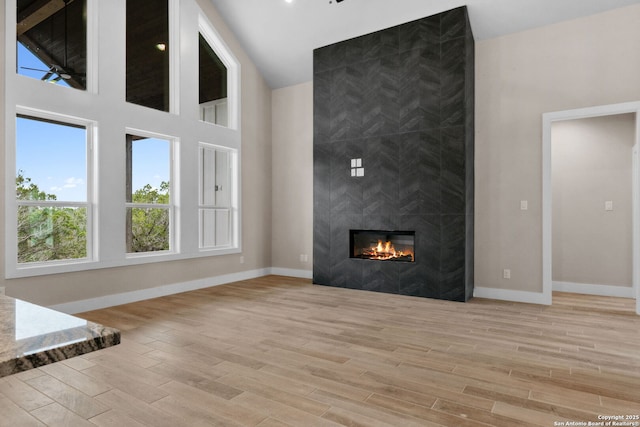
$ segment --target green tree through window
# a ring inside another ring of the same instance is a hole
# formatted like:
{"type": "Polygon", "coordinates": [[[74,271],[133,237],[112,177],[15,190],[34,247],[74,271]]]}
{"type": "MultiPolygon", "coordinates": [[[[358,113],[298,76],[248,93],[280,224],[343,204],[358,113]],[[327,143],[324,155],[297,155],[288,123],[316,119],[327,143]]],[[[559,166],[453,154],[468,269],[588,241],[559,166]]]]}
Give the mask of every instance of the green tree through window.
{"type": "Polygon", "coordinates": [[[146,253],[172,250],[171,227],[172,200],[170,191],[171,171],[171,153],[172,141],[168,139],[146,136],[126,134],[126,204],[127,208],[126,219],[126,243],[127,253],[146,253]]]}
{"type": "MultiPolygon", "coordinates": [[[[21,263],[82,258],[86,256],[86,208],[40,206],[20,206],[18,210],[18,258],[21,263]]],[[[132,245],[131,252],[145,252],[163,250],[169,250],[169,217],[167,209],[143,208],[132,208],[132,245]]],[[[56,196],[43,191],[19,170],[16,180],[16,198],[22,201],[56,201],[56,196]]],[[[169,182],[163,181],[158,189],[148,184],[133,193],[133,202],[143,204],[169,204],[169,182]]]]}
{"type": "MultiPolygon", "coordinates": [[[[23,263],[82,258],[87,257],[86,230],[87,219],[86,208],[78,207],[62,207],[47,205],[29,204],[18,206],[18,262],[23,263]]],[[[42,201],[56,201],[56,196],[43,191],[28,177],[24,176],[23,172],[19,170],[16,180],[16,200],[33,202],[42,201]]]]}
{"type": "MultiPolygon", "coordinates": [[[[131,208],[131,247],[129,252],[147,252],[165,250],[169,250],[169,229],[170,225],[169,210],[160,208],[131,208]]],[[[133,203],[146,204],[154,204],[169,205],[169,182],[163,181],[159,188],[154,188],[149,184],[144,185],[143,187],[135,191],[132,197],[133,203]]]]}

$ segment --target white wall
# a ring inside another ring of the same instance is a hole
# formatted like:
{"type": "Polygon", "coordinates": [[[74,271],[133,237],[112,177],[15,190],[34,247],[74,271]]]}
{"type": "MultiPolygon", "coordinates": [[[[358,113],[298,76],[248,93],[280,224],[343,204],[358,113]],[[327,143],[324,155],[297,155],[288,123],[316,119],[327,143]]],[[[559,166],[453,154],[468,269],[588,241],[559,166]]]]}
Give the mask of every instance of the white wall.
{"type": "Polygon", "coordinates": [[[612,285],[632,287],[632,149],[635,139],[635,114],[625,114],[554,122],[552,126],[552,182],[553,186],[552,213],[553,246],[552,273],[553,281],[583,284],[612,285]],[[613,201],[613,211],[605,211],[605,201],[613,201]]]}
{"type": "MultiPolygon", "coordinates": [[[[475,268],[475,289],[493,297],[542,301],[531,297],[542,292],[542,113],[640,100],[640,50],[636,46],[640,36],[640,4],[600,14],[476,43],[476,109],[475,268]],[[529,201],[529,211],[520,211],[520,199],[529,201]],[[502,279],[503,269],[511,269],[511,279],[502,279]]],[[[310,135],[312,131],[312,110],[305,112],[307,119],[300,120],[303,110],[291,110],[288,102],[312,95],[306,84],[274,91],[274,152],[301,151],[299,133],[310,135]],[[310,127],[304,132],[297,126],[305,122],[310,127]]],[[[295,229],[312,222],[312,206],[304,199],[298,200],[301,194],[312,195],[312,182],[297,182],[290,198],[280,199],[281,190],[274,188],[274,214],[278,211],[278,218],[274,220],[274,231],[288,223],[295,224],[295,229]]],[[[280,185],[285,180],[299,175],[298,169],[312,171],[312,159],[303,155],[295,162],[279,162],[274,171],[274,183],[280,185]]],[[[298,252],[287,254],[285,249],[274,243],[273,252],[274,264],[295,269],[298,252]]],[[[313,149],[309,139],[307,150],[313,149]]]]}
{"type": "Polygon", "coordinates": [[[281,269],[304,270],[310,278],[312,267],[313,229],[312,211],[313,207],[313,86],[310,82],[272,91],[272,102],[273,131],[272,135],[273,147],[272,153],[273,175],[272,252],[272,266],[281,269]],[[301,261],[300,255],[306,255],[305,260],[301,261]]]}
{"type": "MultiPolygon", "coordinates": [[[[210,2],[206,0],[196,0],[241,64],[242,146],[241,156],[242,166],[242,254],[149,264],[8,280],[4,279],[4,267],[0,267],[0,286],[6,286],[6,294],[44,305],[54,305],[122,293],[143,291],[158,287],[190,282],[203,282],[220,276],[263,269],[271,266],[271,171],[271,90],[210,2]],[[244,264],[240,263],[240,256],[244,256],[244,264]]],[[[0,153],[0,201],[5,199],[4,148],[0,153]]],[[[0,91],[0,126],[4,127],[4,93],[0,91]]],[[[4,82],[4,52],[0,51],[0,77],[4,82]]],[[[0,37],[4,37],[4,19],[0,19],[0,37]]],[[[0,223],[4,223],[4,209],[0,209],[0,223]]],[[[0,240],[4,242],[4,227],[0,227],[0,240]]],[[[0,258],[4,259],[4,247],[0,244],[0,258]]],[[[5,2],[1,1],[1,11],[5,11],[5,2]]],[[[1,41],[0,50],[6,45],[1,41]]],[[[13,142],[3,141],[3,145],[13,142]]],[[[197,226],[195,219],[193,226],[197,226]]]]}
{"type": "MultiPolygon", "coordinates": [[[[640,50],[636,48],[640,35],[640,4],[600,14],[476,43],[476,104],[475,275],[476,291],[488,288],[535,293],[542,293],[542,113],[640,100],[640,50]],[[529,211],[520,211],[520,200],[529,200],[529,211]],[[502,279],[503,269],[511,269],[511,279],[502,279]]],[[[503,295],[515,296],[513,291],[503,295]]]]}

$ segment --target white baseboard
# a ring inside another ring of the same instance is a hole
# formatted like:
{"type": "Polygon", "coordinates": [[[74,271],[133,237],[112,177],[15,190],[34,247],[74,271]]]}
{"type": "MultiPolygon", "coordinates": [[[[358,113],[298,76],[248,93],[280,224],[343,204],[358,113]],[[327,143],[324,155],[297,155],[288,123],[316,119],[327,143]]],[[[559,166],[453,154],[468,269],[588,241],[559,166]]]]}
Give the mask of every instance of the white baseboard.
{"type": "Polygon", "coordinates": [[[508,301],[526,303],[547,305],[551,305],[551,300],[542,293],[523,291],[479,287],[475,286],[474,289],[474,297],[508,301]]]}
{"type": "Polygon", "coordinates": [[[313,279],[313,274],[312,270],[292,269],[283,268],[275,267],[270,267],[270,274],[308,279],[313,279]]]}
{"type": "Polygon", "coordinates": [[[146,289],[104,296],[54,305],[49,307],[54,310],[70,314],[101,309],[113,306],[180,293],[245,280],[256,278],[271,274],[271,268],[259,269],[235,273],[203,279],[167,285],[146,289]]]}
{"type": "MultiPolygon", "coordinates": [[[[265,276],[270,274],[309,279],[312,279],[312,271],[273,267],[265,268],[230,274],[192,281],[167,285],[146,289],[59,304],[49,307],[55,310],[70,314],[100,309],[118,305],[185,292],[265,276]]],[[[474,297],[535,304],[550,305],[552,301],[542,293],[482,287],[475,286],[474,291],[474,297]]],[[[617,297],[634,298],[633,288],[628,287],[582,284],[563,282],[553,282],[553,289],[558,291],[617,297]]]]}
{"type": "Polygon", "coordinates": [[[230,274],[186,282],[178,283],[140,290],[109,295],[50,306],[51,309],[69,314],[72,314],[95,310],[174,294],[255,278],[273,274],[292,277],[312,279],[312,271],[270,267],[265,268],[230,274]]]}
{"type": "Polygon", "coordinates": [[[576,293],[601,296],[606,296],[628,298],[635,298],[634,293],[634,289],[630,286],[626,287],[622,286],[616,286],[592,284],[588,284],[568,282],[559,282],[553,281],[553,291],[576,293]]]}

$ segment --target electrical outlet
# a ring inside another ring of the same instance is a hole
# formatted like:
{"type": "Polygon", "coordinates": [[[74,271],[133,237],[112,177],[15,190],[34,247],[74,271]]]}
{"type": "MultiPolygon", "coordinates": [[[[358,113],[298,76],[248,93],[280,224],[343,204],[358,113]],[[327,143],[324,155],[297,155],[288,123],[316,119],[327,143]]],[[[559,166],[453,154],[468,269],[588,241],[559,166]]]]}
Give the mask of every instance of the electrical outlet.
{"type": "Polygon", "coordinates": [[[240,256],[239,260],[240,264],[244,264],[245,261],[244,256],[240,256]]]}
{"type": "Polygon", "coordinates": [[[511,270],[509,269],[504,269],[503,272],[503,278],[506,279],[510,279],[511,277],[511,270]]]}
{"type": "Polygon", "coordinates": [[[520,209],[524,211],[528,210],[528,201],[526,200],[521,200],[520,203],[520,209]]]}
{"type": "Polygon", "coordinates": [[[1,287],[0,288],[0,295],[6,295],[5,292],[5,287],[3,286],[1,287]]]}

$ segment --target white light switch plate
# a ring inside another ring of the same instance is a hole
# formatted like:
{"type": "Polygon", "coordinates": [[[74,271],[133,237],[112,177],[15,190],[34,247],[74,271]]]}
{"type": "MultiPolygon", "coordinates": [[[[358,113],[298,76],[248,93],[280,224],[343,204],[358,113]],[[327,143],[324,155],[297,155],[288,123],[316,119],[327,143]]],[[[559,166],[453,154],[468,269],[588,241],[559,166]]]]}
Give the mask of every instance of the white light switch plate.
{"type": "Polygon", "coordinates": [[[605,211],[613,211],[613,201],[605,201],[605,211]]]}
{"type": "Polygon", "coordinates": [[[528,210],[528,201],[526,200],[521,200],[520,203],[520,209],[523,210],[528,210]]]}

